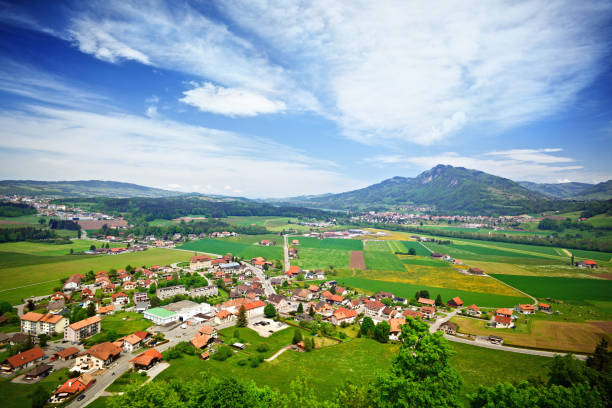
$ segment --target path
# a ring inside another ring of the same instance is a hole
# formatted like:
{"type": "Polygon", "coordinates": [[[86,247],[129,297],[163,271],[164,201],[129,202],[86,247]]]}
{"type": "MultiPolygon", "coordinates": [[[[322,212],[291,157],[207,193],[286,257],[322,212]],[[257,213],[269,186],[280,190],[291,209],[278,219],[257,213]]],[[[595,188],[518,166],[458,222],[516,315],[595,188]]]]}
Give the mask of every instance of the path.
{"type": "Polygon", "coordinates": [[[433,323],[432,324],[429,329],[431,333],[435,333],[443,323],[445,323],[448,321],[457,314],[458,310],[455,309],[454,311],[443,317],[438,319],[433,323]]]}
{"type": "Polygon", "coordinates": [[[420,245],[424,247],[425,249],[431,253],[433,253],[433,251],[426,246],[420,241],[417,241],[420,245]]]}
{"type": "Polygon", "coordinates": [[[566,249],[561,249],[567,256],[571,258],[572,257],[572,253],[570,252],[566,249]]]}
{"type": "Polygon", "coordinates": [[[288,235],[285,235],[283,236],[284,240],[284,245],[283,249],[284,255],[284,261],[285,271],[288,271],[290,268],[290,264],[288,252],[288,235]]]}
{"type": "Polygon", "coordinates": [[[264,360],[264,361],[268,362],[272,361],[282,354],[284,352],[291,349],[291,345],[287,346],[286,346],[281,349],[273,355],[270,357],[264,360]]]}

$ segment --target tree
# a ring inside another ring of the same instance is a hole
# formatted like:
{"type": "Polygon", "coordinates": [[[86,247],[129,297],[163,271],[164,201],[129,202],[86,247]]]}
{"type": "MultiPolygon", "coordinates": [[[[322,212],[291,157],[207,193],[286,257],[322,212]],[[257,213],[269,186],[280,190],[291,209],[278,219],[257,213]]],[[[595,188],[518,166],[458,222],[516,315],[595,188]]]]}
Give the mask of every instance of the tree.
{"type": "Polygon", "coordinates": [[[248,323],[246,312],[244,305],[240,305],[239,312],[237,322],[237,327],[246,327],[248,323]]]}
{"type": "Polygon", "coordinates": [[[310,305],[309,310],[309,316],[313,317],[315,315],[315,311],[313,305],[310,305]]]}
{"type": "Polygon", "coordinates": [[[44,407],[45,404],[49,397],[49,393],[40,385],[37,385],[36,387],[30,396],[31,400],[31,407],[34,408],[40,408],[44,407]]]}
{"type": "Polygon", "coordinates": [[[264,308],[264,316],[268,318],[274,318],[276,315],[276,309],[272,303],[268,303],[264,308]]]}
{"type": "Polygon", "coordinates": [[[307,353],[308,352],[312,351],[312,344],[310,338],[305,338],[304,341],[304,349],[307,353]]]}
{"type": "Polygon", "coordinates": [[[5,301],[1,301],[0,304],[0,315],[3,315],[8,312],[13,312],[15,311],[11,304],[9,302],[5,301]]]}
{"type": "Polygon", "coordinates": [[[40,346],[42,347],[46,347],[49,337],[48,335],[43,333],[43,334],[38,335],[39,341],[40,346]]]}
{"type": "Polygon", "coordinates": [[[382,343],[387,343],[389,338],[390,329],[390,325],[385,321],[382,321],[375,326],[374,333],[374,339],[382,343]]]}
{"type": "Polygon", "coordinates": [[[416,250],[414,248],[410,248],[408,252],[409,255],[416,255],[416,250]]]}
{"type": "Polygon", "coordinates": [[[304,312],[303,308],[303,304],[301,303],[300,302],[297,309],[297,313],[301,314],[302,313],[304,312]]]}
{"type": "Polygon", "coordinates": [[[87,311],[83,308],[77,306],[72,309],[70,319],[70,323],[74,323],[85,319],[88,317],[87,311]]]}
{"type": "Polygon", "coordinates": [[[72,255],[74,254],[74,249],[72,248],[71,247],[69,252],[71,256],[72,255]]]}
{"type": "Polygon", "coordinates": [[[33,311],[36,307],[36,306],[33,300],[31,299],[30,298],[27,302],[26,308],[30,311],[33,311]]]}
{"type": "Polygon", "coordinates": [[[89,302],[88,306],[87,307],[87,313],[88,317],[91,317],[95,315],[96,313],[96,308],[94,302],[89,302]]]}
{"type": "Polygon", "coordinates": [[[295,329],[293,338],[292,343],[295,344],[296,344],[303,340],[303,337],[300,329],[295,329]]]}
{"type": "Polygon", "coordinates": [[[367,316],[363,318],[360,329],[360,333],[363,335],[368,336],[372,336],[375,328],[374,323],[371,317],[367,316]]]}
{"type": "Polygon", "coordinates": [[[150,301],[150,303],[152,307],[159,307],[161,304],[161,300],[156,296],[151,296],[150,301]]]}
{"type": "Polygon", "coordinates": [[[92,251],[96,249],[96,246],[92,244],[90,247],[90,251],[91,249],[92,251]]]}
{"type": "Polygon", "coordinates": [[[612,359],[612,352],[608,350],[608,342],[603,336],[600,341],[596,347],[593,355],[588,357],[586,363],[588,367],[600,372],[608,372],[612,369],[611,365],[612,359]]]}
{"type": "Polygon", "coordinates": [[[438,306],[443,306],[444,303],[443,302],[442,298],[440,294],[438,294],[435,301],[435,305],[438,306]]]}

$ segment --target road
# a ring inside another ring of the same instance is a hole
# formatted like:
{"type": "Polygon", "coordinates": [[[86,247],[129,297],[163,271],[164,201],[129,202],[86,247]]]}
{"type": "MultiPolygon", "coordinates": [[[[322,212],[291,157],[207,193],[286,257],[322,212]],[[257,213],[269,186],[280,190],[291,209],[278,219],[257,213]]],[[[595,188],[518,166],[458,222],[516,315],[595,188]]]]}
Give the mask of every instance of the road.
{"type": "Polygon", "coordinates": [[[242,264],[243,265],[250,269],[252,273],[260,279],[262,283],[266,297],[273,294],[277,294],[273,286],[270,281],[265,275],[261,269],[257,268],[252,265],[248,263],[243,261],[242,264]]]}
{"type": "Polygon", "coordinates": [[[455,309],[454,311],[443,317],[436,319],[436,320],[430,327],[430,333],[435,333],[439,328],[442,324],[448,321],[457,314],[457,310],[455,309]]]}
{"type": "Polygon", "coordinates": [[[290,267],[290,264],[288,252],[288,240],[289,236],[288,235],[285,235],[283,236],[284,240],[284,245],[283,249],[284,255],[284,261],[285,271],[289,271],[290,267]]]}

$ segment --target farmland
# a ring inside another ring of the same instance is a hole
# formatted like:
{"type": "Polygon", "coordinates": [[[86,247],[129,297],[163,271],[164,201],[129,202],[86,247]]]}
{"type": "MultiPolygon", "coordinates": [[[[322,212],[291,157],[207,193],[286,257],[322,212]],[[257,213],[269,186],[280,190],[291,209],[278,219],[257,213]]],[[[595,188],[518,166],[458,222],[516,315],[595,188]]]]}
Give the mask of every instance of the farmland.
{"type": "Polygon", "coordinates": [[[291,240],[296,239],[300,242],[298,247],[307,248],[333,249],[350,251],[351,250],[363,250],[363,244],[361,240],[353,239],[345,239],[329,238],[321,239],[310,237],[291,237],[291,240]]]}
{"type": "Polygon", "coordinates": [[[465,317],[456,316],[451,320],[458,325],[460,332],[484,336],[495,335],[503,337],[505,344],[526,347],[566,352],[591,353],[603,335],[608,341],[612,340],[612,335],[599,325],[595,323],[584,323],[553,321],[530,319],[524,332],[517,332],[512,329],[494,329],[485,327],[486,321],[465,317]]]}
{"type": "Polygon", "coordinates": [[[231,217],[222,218],[222,220],[231,224],[244,226],[253,225],[264,227],[271,231],[279,231],[293,229],[297,230],[299,232],[306,232],[310,231],[310,227],[295,224],[298,222],[297,218],[285,217],[254,216],[229,216],[231,217]]]}
{"type": "MultiPolygon", "coordinates": [[[[4,299],[14,304],[20,303],[22,298],[47,294],[59,285],[59,279],[66,278],[75,273],[85,273],[90,270],[96,271],[123,268],[127,265],[138,266],[145,265],[149,266],[157,264],[164,265],[179,261],[186,261],[192,256],[188,252],[153,248],[143,252],[129,253],[113,256],[103,255],[99,256],[59,255],[54,256],[48,255],[42,256],[39,263],[35,259],[36,245],[48,245],[27,243],[17,243],[26,247],[21,250],[26,250],[30,253],[10,252],[4,252],[0,250],[0,292],[4,299]],[[53,257],[61,258],[55,263],[53,257]],[[32,248],[26,245],[33,244],[32,248]]],[[[49,244],[50,252],[57,251],[54,246],[49,244]]],[[[11,242],[7,244],[0,244],[0,248],[13,245],[11,242]]],[[[41,247],[44,253],[47,247],[41,247]]]]}
{"type": "Polygon", "coordinates": [[[612,280],[583,279],[556,277],[531,276],[511,275],[493,275],[495,278],[507,283],[536,297],[541,298],[551,298],[565,300],[585,300],[583,299],[610,301],[612,300],[612,280]]]}
{"type": "Polygon", "coordinates": [[[213,254],[223,255],[227,253],[231,253],[235,256],[241,257],[245,259],[249,259],[260,256],[270,259],[282,259],[282,244],[275,246],[264,246],[252,245],[221,239],[209,239],[207,238],[189,242],[179,247],[181,249],[208,253],[213,254]]]}
{"type": "Polygon", "coordinates": [[[291,261],[291,265],[297,265],[304,269],[318,269],[329,268],[331,264],[336,268],[348,268],[350,260],[350,252],[345,250],[324,249],[304,248],[299,248],[299,258],[291,261]]]}

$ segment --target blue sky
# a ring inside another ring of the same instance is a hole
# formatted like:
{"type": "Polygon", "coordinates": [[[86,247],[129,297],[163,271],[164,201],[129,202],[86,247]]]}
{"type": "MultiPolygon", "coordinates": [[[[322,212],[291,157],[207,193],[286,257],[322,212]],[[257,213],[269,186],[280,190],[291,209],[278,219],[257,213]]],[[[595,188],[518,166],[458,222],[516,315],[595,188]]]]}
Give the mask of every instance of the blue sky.
{"type": "Polygon", "coordinates": [[[0,3],[0,179],[99,179],[123,181],[177,190],[255,197],[276,197],[344,191],[365,186],[396,175],[413,176],[440,163],[474,168],[513,179],[546,182],[576,181],[597,182],[612,178],[612,93],[611,38],[612,3],[604,1],[440,2],[434,8],[422,2],[239,1],[141,2],[124,1],[37,1],[0,3]]]}

